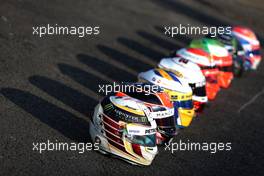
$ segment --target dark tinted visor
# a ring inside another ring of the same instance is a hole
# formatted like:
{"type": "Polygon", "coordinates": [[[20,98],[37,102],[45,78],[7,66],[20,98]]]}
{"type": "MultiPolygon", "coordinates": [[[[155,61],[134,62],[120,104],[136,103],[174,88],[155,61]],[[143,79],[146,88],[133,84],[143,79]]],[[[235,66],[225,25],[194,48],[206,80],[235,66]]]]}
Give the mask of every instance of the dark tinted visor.
{"type": "Polygon", "coordinates": [[[206,91],[205,86],[200,87],[196,87],[195,84],[189,84],[193,91],[193,95],[200,96],[206,96],[206,91]]]}

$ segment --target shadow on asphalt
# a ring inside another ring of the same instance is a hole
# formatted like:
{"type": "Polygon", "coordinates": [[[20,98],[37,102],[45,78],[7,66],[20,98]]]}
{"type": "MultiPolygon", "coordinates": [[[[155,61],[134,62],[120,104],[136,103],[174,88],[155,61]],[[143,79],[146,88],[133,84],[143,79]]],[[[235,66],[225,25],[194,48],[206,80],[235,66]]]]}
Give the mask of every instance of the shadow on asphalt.
{"type": "Polygon", "coordinates": [[[5,97],[25,111],[29,113],[34,117],[56,130],[66,137],[78,142],[90,142],[89,130],[89,126],[88,122],[75,116],[75,115],[37,96],[25,91],[13,88],[4,88],[0,91],[5,97]]]}
{"type": "Polygon", "coordinates": [[[165,54],[161,52],[155,50],[145,46],[138,42],[132,39],[129,39],[124,37],[120,37],[116,40],[121,44],[132,50],[136,51],[136,52],[141,54],[148,58],[149,58],[154,61],[159,62],[160,58],[164,57],[165,54]]]}
{"type": "Polygon", "coordinates": [[[94,92],[98,92],[99,88],[98,89],[98,85],[102,85],[111,84],[111,82],[104,80],[96,76],[81,69],[77,67],[62,63],[60,63],[59,62],[58,67],[62,74],[63,74],[69,77],[80,84],[94,92]]]}
{"type": "Polygon", "coordinates": [[[39,76],[35,75],[30,77],[29,80],[30,83],[48,94],[53,97],[72,108],[73,109],[83,114],[88,117],[92,116],[93,107],[95,107],[98,102],[84,94],[77,90],[69,87],[59,82],[43,76],[39,76]]]}
{"type": "Polygon", "coordinates": [[[95,57],[87,55],[88,54],[79,54],[76,56],[78,60],[79,61],[83,64],[87,65],[87,66],[92,68],[99,72],[100,72],[118,82],[124,82],[128,80],[132,80],[135,79],[135,76],[119,68],[112,65],[111,65],[105,61],[100,60],[95,57]]]}
{"type": "MultiPolygon", "coordinates": [[[[188,35],[178,35],[173,38],[172,39],[176,41],[180,42],[184,45],[178,47],[180,47],[180,48],[176,48],[177,49],[176,50],[181,48],[183,47],[185,47],[189,45],[192,39],[193,38],[186,36],[188,35]]],[[[165,35],[165,31],[164,26],[154,26],[154,29],[160,33],[161,33],[165,35]]],[[[168,36],[167,36],[168,38],[170,37],[168,36]]],[[[175,47],[174,49],[172,50],[175,50],[175,47]]]]}
{"type": "Polygon", "coordinates": [[[139,36],[145,39],[162,48],[170,51],[173,50],[182,48],[181,47],[181,46],[174,43],[168,40],[162,39],[162,38],[148,32],[142,31],[141,30],[136,32],[139,36]]]}
{"type": "Polygon", "coordinates": [[[139,72],[143,70],[146,70],[154,66],[146,63],[141,60],[141,58],[137,58],[130,56],[125,53],[112,48],[104,45],[97,45],[97,47],[99,50],[100,51],[107,56],[117,61],[122,63],[136,71],[139,72]]]}
{"type": "Polygon", "coordinates": [[[214,26],[224,26],[229,25],[228,23],[218,18],[211,16],[208,15],[204,13],[200,10],[200,11],[187,5],[183,3],[178,1],[164,0],[153,0],[152,2],[156,3],[160,6],[166,9],[178,14],[182,14],[187,16],[198,21],[202,23],[205,23],[214,26]]]}

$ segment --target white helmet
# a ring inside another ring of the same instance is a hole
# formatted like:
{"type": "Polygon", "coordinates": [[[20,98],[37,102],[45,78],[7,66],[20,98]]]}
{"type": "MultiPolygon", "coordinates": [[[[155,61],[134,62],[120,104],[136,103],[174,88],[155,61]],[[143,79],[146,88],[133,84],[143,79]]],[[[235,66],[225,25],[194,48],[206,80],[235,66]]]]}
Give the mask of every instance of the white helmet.
{"type": "Polygon", "coordinates": [[[176,91],[182,93],[191,93],[192,95],[192,90],[188,84],[188,82],[184,79],[182,75],[175,75],[177,74],[169,71],[166,71],[162,69],[150,69],[152,70],[147,70],[149,71],[139,73],[138,78],[141,81],[145,82],[149,82],[153,84],[157,85],[161,87],[172,91],[176,91]]]}
{"type": "Polygon", "coordinates": [[[148,82],[159,86],[163,88],[166,93],[168,93],[169,96],[174,105],[175,115],[177,119],[177,125],[180,127],[185,127],[189,126],[195,114],[194,111],[192,97],[192,90],[187,81],[180,74],[176,75],[176,73],[175,73],[161,69],[151,69],[151,70],[144,72],[140,73],[138,76],[139,81],[144,82],[148,82]]]}
{"type": "Polygon", "coordinates": [[[195,108],[196,110],[200,110],[203,106],[208,100],[206,94],[206,87],[205,89],[206,82],[205,78],[199,66],[195,63],[183,58],[179,57],[175,57],[173,58],[163,58],[160,62],[158,66],[163,69],[179,74],[182,74],[183,78],[188,82],[193,91],[193,97],[195,108]]]}
{"type": "Polygon", "coordinates": [[[92,120],[90,122],[90,133],[93,143],[99,143],[99,148],[102,153],[107,153],[112,154],[119,157],[124,160],[133,164],[144,165],[150,165],[158,152],[156,142],[156,130],[157,126],[156,123],[152,117],[150,112],[146,106],[138,100],[125,95],[121,93],[115,93],[106,97],[96,106],[92,120]]]}

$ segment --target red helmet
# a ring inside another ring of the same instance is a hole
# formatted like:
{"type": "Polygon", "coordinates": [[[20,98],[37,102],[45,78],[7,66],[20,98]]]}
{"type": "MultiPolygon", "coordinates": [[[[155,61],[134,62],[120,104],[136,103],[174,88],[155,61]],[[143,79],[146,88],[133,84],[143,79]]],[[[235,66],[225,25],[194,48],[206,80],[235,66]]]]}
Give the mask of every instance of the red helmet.
{"type": "Polygon", "coordinates": [[[262,58],[261,59],[260,48],[260,43],[255,34],[251,29],[244,27],[238,26],[236,26],[232,28],[232,34],[235,36],[239,43],[242,47],[245,53],[245,57],[250,61],[250,68],[254,70],[257,69],[258,66],[262,58]]]}
{"type": "Polygon", "coordinates": [[[207,52],[212,60],[214,60],[215,64],[218,68],[219,69],[218,82],[219,86],[225,88],[229,87],[230,84],[233,78],[233,59],[231,55],[225,47],[221,42],[215,39],[205,38],[201,38],[203,39],[194,40],[191,42],[190,47],[199,48],[200,48],[207,52]]]}
{"type": "Polygon", "coordinates": [[[209,54],[202,49],[196,48],[182,48],[176,52],[176,56],[179,56],[186,59],[191,61],[199,65],[201,69],[202,72],[206,78],[206,93],[209,100],[211,100],[215,99],[216,96],[219,90],[220,90],[218,82],[218,76],[219,72],[218,68],[216,68],[215,62],[211,59],[209,54]]]}

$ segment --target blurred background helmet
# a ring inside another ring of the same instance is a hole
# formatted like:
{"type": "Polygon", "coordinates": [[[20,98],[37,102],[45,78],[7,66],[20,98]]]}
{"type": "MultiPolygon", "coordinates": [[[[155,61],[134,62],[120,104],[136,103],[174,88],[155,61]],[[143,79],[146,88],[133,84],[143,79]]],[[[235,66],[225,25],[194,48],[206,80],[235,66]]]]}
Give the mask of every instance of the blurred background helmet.
{"type": "Polygon", "coordinates": [[[245,57],[245,53],[241,44],[240,43],[232,33],[232,31],[224,31],[224,33],[218,33],[217,36],[211,36],[210,34],[206,36],[208,38],[215,39],[222,43],[232,57],[233,61],[233,70],[234,76],[238,77],[242,76],[243,72],[248,70],[250,69],[249,64],[250,66],[250,61],[245,57]]]}
{"type": "Polygon", "coordinates": [[[207,52],[208,52],[210,56],[214,61],[219,70],[218,81],[218,85],[219,83],[220,87],[225,88],[229,87],[233,78],[233,62],[232,57],[222,43],[217,40],[213,39],[206,38],[202,38],[202,39],[193,40],[190,44],[190,47],[193,48],[198,48],[202,49],[207,52]]]}
{"type": "Polygon", "coordinates": [[[158,66],[161,68],[165,70],[171,71],[178,74],[182,74],[183,78],[188,82],[190,87],[192,88],[193,94],[193,102],[196,112],[201,112],[205,104],[208,100],[206,93],[206,87],[205,89],[206,82],[205,78],[199,66],[195,63],[183,58],[179,57],[176,57],[172,58],[163,58],[160,62],[158,66]]]}
{"type": "Polygon", "coordinates": [[[260,43],[255,34],[251,29],[245,27],[239,26],[234,26],[232,29],[232,33],[238,41],[242,47],[243,48],[245,57],[250,61],[250,68],[254,70],[257,69],[258,66],[262,58],[261,59],[260,47],[260,43]]]}
{"type": "Polygon", "coordinates": [[[92,139],[94,143],[99,143],[99,147],[101,152],[115,155],[116,156],[131,163],[141,165],[150,165],[158,152],[156,142],[156,123],[151,116],[149,109],[142,103],[138,100],[125,95],[121,93],[117,93],[105,97],[96,107],[94,113],[92,120],[90,122],[90,134],[92,139]]]}
{"type": "Polygon", "coordinates": [[[220,90],[218,82],[218,77],[219,71],[215,64],[215,63],[210,57],[209,53],[205,52],[203,49],[197,48],[183,48],[179,50],[177,50],[175,55],[182,58],[186,59],[197,64],[200,68],[202,72],[206,79],[206,93],[209,100],[211,100],[215,99],[216,96],[219,90],[220,90]]]}
{"type": "Polygon", "coordinates": [[[175,114],[178,114],[177,123],[178,127],[185,127],[189,126],[195,114],[193,105],[192,96],[192,90],[190,86],[188,84],[185,79],[183,79],[182,75],[177,75],[173,72],[167,71],[160,69],[151,69],[151,70],[144,72],[140,73],[138,76],[139,81],[144,82],[148,82],[159,86],[163,88],[165,92],[167,92],[170,98],[174,105],[175,114]]]}
{"type": "Polygon", "coordinates": [[[231,55],[235,52],[236,52],[237,48],[237,44],[236,44],[237,42],[235,38],[230,31],[225,31],[222,33],[217,33],[217,35],[216,36],[209,34],[205,37],[211,39],[215,39],[222,43],[224,46],[228,51],[231,55]]]}
{"type": "MultiPolygon", "coordinates": [[[[156,122],[157,124],[157,131],[156,135],[157,139],[157,144],[163,144],[169,142],[177,133],[176,123],[176,119],[174,113],[174,108],[173,104],[170,100],[168,95],[163,89],[156,85],[148,83],[125,83],[126,86],[129,86],[123,93],[131,97],[135,98],[144,102],[144,105],[147,106],[150,111],[151,115],[156,122]]],[[[177,113],[176,116],[178,116],[177,113]]]]}

